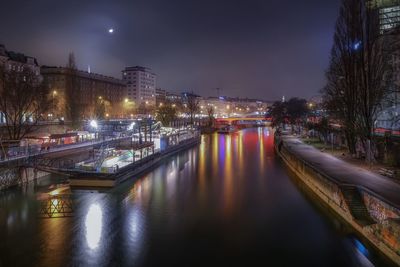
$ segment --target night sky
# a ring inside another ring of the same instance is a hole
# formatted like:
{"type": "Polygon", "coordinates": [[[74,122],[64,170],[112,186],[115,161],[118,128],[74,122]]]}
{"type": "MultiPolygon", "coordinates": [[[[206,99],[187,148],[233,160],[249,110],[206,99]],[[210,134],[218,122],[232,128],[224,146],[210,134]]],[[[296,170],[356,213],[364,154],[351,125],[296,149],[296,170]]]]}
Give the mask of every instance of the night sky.
{"type": "Polygon", "coordinates": [[[172,91],[192,91],[205,96],[218,94],[213,88],[223,88],[222,94],[231,96],[252,97],[274,100],[282,97],[299,96],[308,98],[314,96],[324,86],[324,72],[328,64],[334,25],[338,10],[339,0],[189,0],[70,0],[66,1],[44,0],[1,0],[0,41],[7,49],[25,53],[38,58],[40,64],[64,66],[69,52],[74,51],[79,68],[86,69],[90,65],[92,71],[120,78],[122,69],[126,66],[140,65],[150,67],[158,75],[157,86],[172,91]],[[115,29],[113,34],[108,33],[109,28],[115,29]]]}

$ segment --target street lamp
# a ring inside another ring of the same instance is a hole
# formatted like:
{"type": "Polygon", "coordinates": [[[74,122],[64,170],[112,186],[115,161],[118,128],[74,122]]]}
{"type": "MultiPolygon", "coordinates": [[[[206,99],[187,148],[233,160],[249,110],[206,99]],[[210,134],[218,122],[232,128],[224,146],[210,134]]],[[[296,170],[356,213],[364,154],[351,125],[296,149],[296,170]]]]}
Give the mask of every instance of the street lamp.
{"type": "Polygon", "coordinates": [[[133,122],[128,126],[127,130],[129,131],[133,130],[133,129],[136,124],[137,123],[133,122]]]}
{"type": "Polygon", "coordinates": [[[55,96],[57,95],[57,91],[55,89],[52,93],[52,107],[53,111],[52,112],[54,116],[55,110],[55,96]]]}
{"type": "Polygon", "coordinates": [[[91,122],[90,120],[90,126],[95,129],[99,128],[98,127],[98,124],[96,120],[92,120],[91,122]]]}
{"type": "Polygon", "coordinates": [[[97,134],[98,124],[96,120],[91,120],[90,122],[90,126],[94,129],[95,133],[95,139],[97,139],[97,134]]]}

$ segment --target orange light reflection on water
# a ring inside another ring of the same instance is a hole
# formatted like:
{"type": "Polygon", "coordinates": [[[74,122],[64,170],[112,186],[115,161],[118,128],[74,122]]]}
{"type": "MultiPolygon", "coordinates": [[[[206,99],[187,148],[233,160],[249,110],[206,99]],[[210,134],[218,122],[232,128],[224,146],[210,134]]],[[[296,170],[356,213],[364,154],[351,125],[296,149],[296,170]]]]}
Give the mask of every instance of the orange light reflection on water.
{"type": "Polygon", "coordinates": [[[225,159],[224,168],[225,177],[224,184],[224,210],[227,216],[231,214],[234,203],[233,192],[233,185],[232,154],[232,140],[231,135],[226,135],[225,138],[225,154],[224,161],[225,159]]]}

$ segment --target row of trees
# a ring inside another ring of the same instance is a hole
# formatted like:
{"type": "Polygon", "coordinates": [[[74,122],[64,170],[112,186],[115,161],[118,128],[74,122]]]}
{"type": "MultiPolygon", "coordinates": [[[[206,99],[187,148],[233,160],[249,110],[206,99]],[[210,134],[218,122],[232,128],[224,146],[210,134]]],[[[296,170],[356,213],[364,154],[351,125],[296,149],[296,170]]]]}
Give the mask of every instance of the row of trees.
{"type": "Polygon", "coordinates": [[[275,127],[280,127],[285,125],[283,124],[291,124],[293,128],[296,125],[296,130],[300,132],[300,126],[305,124],[307,119],[307,115],[309,111],[307,105],[307,101],[304,99],[296,98],[292,98],[285,102],[278,101],[273,104],[271,108],[270,113],[273,119],[272,124],[275,127]]]}
{"type": "Polygon", "coordinates": [[[393,82],[393,71],[391,61],[392,53],[394,48],[391,34],[381,35],[376,26],[378,17],[374,15],[371,8],[365,0],[342,0],[339,16],[335,27],[334,42],[331,52],[330,65],[326,73],[327,85],[322,91],[325,107],[332,117],[341,123],[350,154],[356,154],[356,142],[361,142],[367,153],[367,160],[373,160],[373,154],[370,148],[373,147],[375,124],[383,105],[395,89],[393,82]]]}
{"type": "MultiPolygon", "coordinates": [[[[156,111],[156,119],[161,122],[165,126],[167,126],[173,121],[177,118],[178,112],[189,114],[188,115],[190,119],[190,124],[193,124],[195,116],[200,110],[199,101],[197,97],[193,95],[188,95],[185,99],[184,103],[178,105],[170,103],[163,103],[156,111]]],[[[207,106],[207,110],[208,126],[211,127],[214,121],[214,108],[211,106],[207,106]]]]}

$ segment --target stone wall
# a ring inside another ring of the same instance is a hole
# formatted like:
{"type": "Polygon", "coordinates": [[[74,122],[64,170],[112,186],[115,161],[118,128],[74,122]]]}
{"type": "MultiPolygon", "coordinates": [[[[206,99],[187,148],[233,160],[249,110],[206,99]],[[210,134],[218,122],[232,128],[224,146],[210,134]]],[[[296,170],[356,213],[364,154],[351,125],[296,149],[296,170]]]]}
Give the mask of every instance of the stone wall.
{"type": "Polygon", "coordinates": [[[336,213],[350,225],[357,234],[361,235],[370,242],[370,244],[392,261],[400,265],[400,211],[394,207],[378,198],[366,189],[358,188],[362,196],[365,205],[369,213],[376,223],[369,226],[361,226],[353,217],[340,188],[340,184],[334,179],[324,174],[323,171],[305,161],[298,156],[277,137],[275,141],[276,151],[288,166],[309,189],[310,189],[336,213]]]}
{"type": "Polygon", "coordinates": [[[8,188],[22,184],[28,183],[36,179],[49,175],[49,173],[41,171],[38,171],[32,168],[14,167],[16,168],[4,169],[0,169],[0,191],[3,190],[8,189],[8,188]]]}

